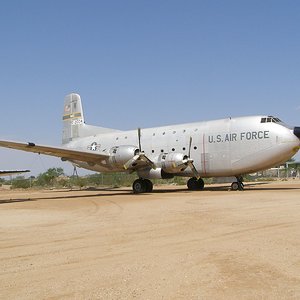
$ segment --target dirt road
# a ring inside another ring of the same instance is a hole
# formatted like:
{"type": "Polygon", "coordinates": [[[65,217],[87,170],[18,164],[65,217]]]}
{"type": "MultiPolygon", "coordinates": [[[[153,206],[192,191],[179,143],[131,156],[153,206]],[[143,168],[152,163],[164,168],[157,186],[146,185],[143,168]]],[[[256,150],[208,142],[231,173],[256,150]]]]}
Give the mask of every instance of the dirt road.
{"type": "Polygon", "coordinates": [[[46,191],[38,192],[0,191],[0,299],[211,299],[300,299],[300,181],[247,186],[244,192],[230,192],[226,187],[212,186],[201,192],[191,192],[182,187],[157,187],[153,194],[133,195],[129,189],[82,191],[46,191]]]}

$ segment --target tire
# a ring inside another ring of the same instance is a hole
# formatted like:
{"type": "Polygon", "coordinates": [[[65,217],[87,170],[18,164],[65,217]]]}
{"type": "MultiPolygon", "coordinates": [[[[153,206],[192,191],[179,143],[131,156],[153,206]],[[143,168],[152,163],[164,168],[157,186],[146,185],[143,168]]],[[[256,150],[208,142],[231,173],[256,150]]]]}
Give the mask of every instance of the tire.
{"type": "Polygon", "coordinates": [[[132,186],[133,192],[137,194],[140,193],[144,193],[146,191],[147,187],[146,183],[142,179],[138,179],[134,181],[132,186]]]}
{"type": "Polygon", "coordinates": [[[194,178],[190,178],[187,182],[187,186],[189,190],[197,190],[197,187],[198,183],[197,178],[193,177],[194,178]]]}
{"type": "Polygon", "coordinates": [[[204,184],[205,186],[203,179],[201,178],[200,177],[197,181],[197,189],[199,190],[203,190],[204,188],[204,184]]]}
{"type": "Polygon", "coordinates": [[[231,190],[235,191],[239,190],[239,186],[238,182],[233,182],[231,185],[231,190]]]}
{"type": "Polygon", "coordinates": [[[203,179],[199,178],[197,181],[197,178],[193,177],[194,178],[190,178],[187,183],[187,186],[189,190],[203,190],[204,188],[204,183],[203,179]]]}
{"type": "Polygon", "coordinates": [[[153,183],[148,179],[144,179],[143,182],[145,185],[145,192],[150,193],[153,191],[153,183]]]}

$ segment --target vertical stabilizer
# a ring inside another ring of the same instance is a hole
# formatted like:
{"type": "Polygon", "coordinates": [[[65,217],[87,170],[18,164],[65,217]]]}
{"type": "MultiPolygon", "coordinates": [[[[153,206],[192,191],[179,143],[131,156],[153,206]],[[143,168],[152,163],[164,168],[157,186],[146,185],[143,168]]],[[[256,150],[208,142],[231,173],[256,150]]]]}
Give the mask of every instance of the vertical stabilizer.
{"type": "Polygon", "coordinates": [[[104,134],[108,133],[119,132],[119,130],[101,127],[89,125],[85,124],[81,99],[80,95],[75,93],[71,93],[65,97],[64,103],[63,120],[63,127],[62,144],[66,144],[77,138],[90,136],[98,134],[104,134]]]}
{"type": "Polygon", "coordinates": [[[78,138],[79,136],[80,127],[82,127],[84,123],[84,119],[83,112],[80,95],[73,93],[71,93],[65,97],[64,103],[63,122],[63,130],[62,143],[65,144],[71,141],[75,138],[78,138]]]}

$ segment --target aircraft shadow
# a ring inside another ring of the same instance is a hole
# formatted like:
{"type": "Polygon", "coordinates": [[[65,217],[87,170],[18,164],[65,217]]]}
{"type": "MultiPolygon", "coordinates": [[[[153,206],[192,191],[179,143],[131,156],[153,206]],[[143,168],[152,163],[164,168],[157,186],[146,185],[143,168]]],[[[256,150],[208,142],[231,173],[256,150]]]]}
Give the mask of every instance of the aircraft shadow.
{"type": "MultiPolygon", "coordinates": [[[[245,183],[244,186],[244,191],[267,191],[286,190],[300,190],[300,187],[290,187],[292,186],[286,187],[281,186],[273,187],[267,187],[265,186],[269,184],[268,182],[260,182],[256,183],[248,183],[250,184],[245,183]]],[[[204,189],[204,191],[226,191],[231,190],[231,189],[230,185],[226,185],[222,186],[213,187],[207,186],[204,189]]],[[[231,191],[234,192],[236,191],[231,191]]]]}
{"type": "Polygon", "coordinates": [[[0,200],[0,205],[3,204],[16,203],[27,202],[32,201],[36,201],[36,199],[26,198],[22,199],[10,199],[0,200]]]}
{"type": "Polygon", "coordinates": [[[300,190],[300,187],[275,187],[269,188],[265,187],[263,188],[255,187],[251,187],[247,190],[258,191],[274,191],[279,190],[277,191],[283,190],[281,191],[288,190],[300,190]]]}
{"type": "Polygon", "coordinates": [[[150,193],[134,194],[131,190],[127,189],[111,188],[96,188],[98,189],[75,190],[71,190],[65,191],[61,190],[59,191],[55,191],[51,190],[50,192],[56,193],[60,193],[65,192],[63,193],[72,192],[74,193],[79,192],[87,192],[84,194],[73,195],[75,194],[70,195],[52,196],[39,197],[29,198],[19,199],[21,198],[15,199],[10,199],[0,200],[0,205],[5,204],[23,202],[32,201],[45,200],[72,199],[85,198],[106,197],[123,196],[127,196],[131,195],[132,197],[136,197],[154,194],[168,193],[189,192],[186,188],[180,189],[163,189],[155,190],[150,193]],[[104,192],[103,193],[93,194],[88,194],[89,191],[93,192],[94,191],[104,192]]]}
{"type": "MultiPolygon", "coordinates": [[[[77,195],[75,194],[70,195],[52,196],[32,198],[26,198],[8,199],[0,200],[0,204],[18,203],[25,202],[43,200],[47,200],[70,199],[103,197],[126,196],[138,197],[142,196],[155,194],[190,193],[197,193],[201,194],[202,191],[190,191],[184,186],[180,188],[169,189],[159,188],[155,189],[150,193],[134,194],[131,190],[127,189],[113,188],[98,188],[76,189],[70,190],[48,191],[55,193],[62,193],[74,192],[72,193],[80,192],[84,192],[84,194],[77,195]],[[96,191],[100,192],[96,194],[89,194],[89,192],[94,192],[96,191]]],[[[265,191],[288,190],[300,190],[300,187],[261,187],[262,185],[266,185],[269,183],[253,183],[249,184],[245,183],[245,191],[265,191]]],[[[211,186],[207,185],[204,189],[204,191],[226,191],[230,190],[230,185],[215,186],[211,186]]]]}
{"type": "Polygon", "coordinates": [[[111,193],[101,194],[83,195],[57,196],[39,197],[34,198],[30,199],[26,198],[27,199],[16,199],[4,200],[0,200],[0,204],[4,204],[20,202],[34,201],[43,200],[56,200],[60,199],[64,200],[68,199],[87,198],[96,197],[119,196],[124,195],[128,195],[131,193],[129,192],[125,193],[111,193]]]}

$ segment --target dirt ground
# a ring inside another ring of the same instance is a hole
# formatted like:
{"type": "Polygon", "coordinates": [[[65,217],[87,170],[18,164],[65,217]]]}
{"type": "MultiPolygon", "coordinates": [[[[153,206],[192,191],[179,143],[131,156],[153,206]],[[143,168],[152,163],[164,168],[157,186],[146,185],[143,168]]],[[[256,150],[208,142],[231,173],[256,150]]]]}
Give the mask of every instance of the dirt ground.
{"type": "Polygon", "coordinates": [[[0,299],[227,299],[300,299],[300,181],[247,185],[245,191],[228,192],[228,185],[208,185],[204,191],[187,191],[185,187],[155,187],[153,194],[133,195],[129,188],[76,191],[0,191],[0,299]]]}

